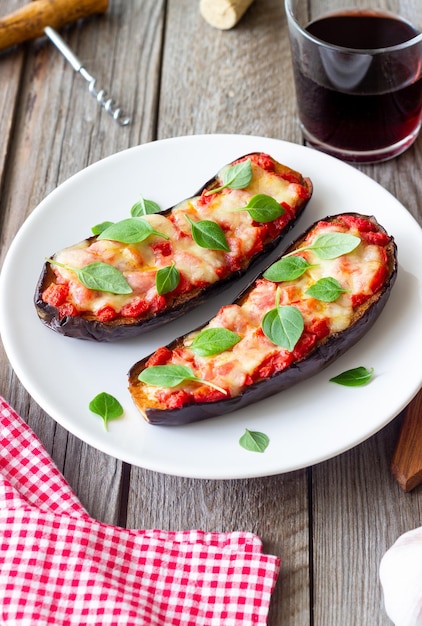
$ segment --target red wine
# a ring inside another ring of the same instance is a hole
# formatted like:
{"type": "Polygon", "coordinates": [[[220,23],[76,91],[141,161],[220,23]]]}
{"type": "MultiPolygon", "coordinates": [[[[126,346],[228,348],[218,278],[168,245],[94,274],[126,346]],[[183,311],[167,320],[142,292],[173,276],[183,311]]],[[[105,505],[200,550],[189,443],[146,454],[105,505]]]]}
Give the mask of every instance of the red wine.
{"type": "Polygon", "coordinates": [[[307,31],[324,42],[361,51],[358,55],[318,45],[318,52],[314,43],[307,42],[301,52],[293,50],[293,57],[299,113],[308,143],[324,143],[337,149],[337,153],[345,152],[380,151],[403,141],[419,128],[422,104],[422,43],[392,53],[374,54],[364,53],[370,49],[394,46],[405,42],[418,35],[419,31],[407,22],[389,15],[364,11],[333,14],[318,19],[307,26],[307,31]]]}

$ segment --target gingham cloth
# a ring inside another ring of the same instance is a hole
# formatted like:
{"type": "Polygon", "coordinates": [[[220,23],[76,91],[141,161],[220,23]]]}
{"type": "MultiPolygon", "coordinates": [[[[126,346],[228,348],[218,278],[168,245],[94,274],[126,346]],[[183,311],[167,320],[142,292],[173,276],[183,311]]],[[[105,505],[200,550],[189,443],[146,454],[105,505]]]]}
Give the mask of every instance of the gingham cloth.
{"type": "Polygon", "coordinates": [[[90,517],[31,429],[0,396],[0,626],[82,626],[90,624],[101,626],[242,626],[266,624],[270,600],[279,571],[279,557],[262,554],[262,542],[256,535],[246,532],[225,533],[194,531],[169,532],[157,530],[130,530],[101,523],[90,517]]]}

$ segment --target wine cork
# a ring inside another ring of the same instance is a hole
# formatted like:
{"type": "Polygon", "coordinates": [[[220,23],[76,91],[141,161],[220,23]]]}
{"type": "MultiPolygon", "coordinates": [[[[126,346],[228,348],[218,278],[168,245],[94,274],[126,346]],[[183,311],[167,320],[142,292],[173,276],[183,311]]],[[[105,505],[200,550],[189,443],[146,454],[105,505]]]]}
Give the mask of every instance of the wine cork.
{"type": "Polygon", "coordinates": [[[226,30],[232,28],[236,25],[253,1],[254,0],[201,0],[200,5],[200,12],[203,18],[212,26],[219,29],[226,30]]]}
{"type": "Polygon", "coordinates": [[[34,0],[7,16],[0,18],[0,51],[19,43],[42,36],[46,25],[57,29],[67,24],[95,13],[103,13],[107,11],[108,5],[108,0],[34,0]]]}

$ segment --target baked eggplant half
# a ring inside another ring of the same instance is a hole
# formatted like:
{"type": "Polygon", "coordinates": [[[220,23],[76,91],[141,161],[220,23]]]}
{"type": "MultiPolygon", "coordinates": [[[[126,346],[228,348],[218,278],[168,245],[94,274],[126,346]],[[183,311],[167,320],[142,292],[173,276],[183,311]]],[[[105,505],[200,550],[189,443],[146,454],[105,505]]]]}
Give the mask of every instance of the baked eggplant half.
{"type": "Polygon", "coordinates": [[[35,304],[40,320],[54,331],[75,338],[103,341],[111,341],[130,337],[171,321],[205,301],[213,294],[232,284],[263,256],[272,250],[300,216],[312,194],[312,182],[298,172],[278,162],[268,154],[256,152],[244,156],[225,166],[193,196],[164,211],[150,212],[145,203],[127,219],[100,227],[94,236],[54,254],[44,265],[36,288],[35,304]]]}
{"type": "Polygon", "coordinates": [[[149,424],[180,425],[231,412],[283,390],[321,371],[364,336],[379,316],[390,294],[397,272],[397,254],[395,241],[373,217],[352,213],[346,213],[328,217],[314,224],[274,262],[245,288],[232,304],[222,307],[208,323],[181,337],[133,365],[129,373],[129,389],[135,404],[149,424]]]}

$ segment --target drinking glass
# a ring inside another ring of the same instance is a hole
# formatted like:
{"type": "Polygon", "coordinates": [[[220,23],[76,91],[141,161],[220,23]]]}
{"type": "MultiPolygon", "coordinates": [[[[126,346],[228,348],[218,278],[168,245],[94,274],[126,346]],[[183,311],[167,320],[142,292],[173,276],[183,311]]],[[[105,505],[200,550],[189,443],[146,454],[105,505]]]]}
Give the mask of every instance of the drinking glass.
{"type": "Polygon", "coordinates": [[[408,148],[415,140],[421,127],[422,105],[422,0],[292,0],[284,0],[288,24],[299,120],[306,144],[349,162],[377,162],[395,157],[408,148]]]}

